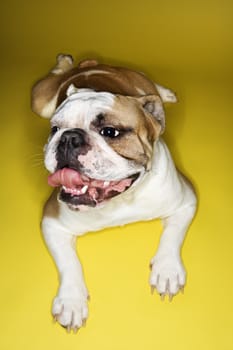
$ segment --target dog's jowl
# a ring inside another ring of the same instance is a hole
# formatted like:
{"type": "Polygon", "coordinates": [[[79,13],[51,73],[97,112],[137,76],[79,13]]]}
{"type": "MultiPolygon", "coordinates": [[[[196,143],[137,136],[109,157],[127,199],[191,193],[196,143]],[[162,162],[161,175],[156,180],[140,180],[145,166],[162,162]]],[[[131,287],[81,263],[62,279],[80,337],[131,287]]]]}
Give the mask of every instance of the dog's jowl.
{"type": "Polygon", "coordinates": [[[51,119],[51,130],[45,150],[45,166],[50,173],[48,180],[49,185],[55,189],[45,206],[42,221],[42,228],[45,241],[54,259],[60,275],[60,284],[57,295],[53,301],[52,312],[54,319],[69,330],[77,331],[85,322],[88,316],[88,291],[84,281],[82,269],[75,250],[76,238],[85,233],[113,226],[126,224],[131,222],[161,218],[164,228],[158,249],[151,261],[150,283],[152,292],[155,288],[162,298],[167,295],[170,299],[184,288],[186,280],[185,270],[180,257],[181,246],[196,209],[196,198],[191,185],[176,169],[166,146],[161,137],[165,127],[165,115],[163,105],[167,102],[176,102],[175,94],[170,90],[152,82],[143,74],[124,68],[100,64],[94,60],[81,61],[75,68],[71,55],[58,55],[57,64],[46,77],[37,82],[32,90],[32,110],[43,117],[51,119]]]}

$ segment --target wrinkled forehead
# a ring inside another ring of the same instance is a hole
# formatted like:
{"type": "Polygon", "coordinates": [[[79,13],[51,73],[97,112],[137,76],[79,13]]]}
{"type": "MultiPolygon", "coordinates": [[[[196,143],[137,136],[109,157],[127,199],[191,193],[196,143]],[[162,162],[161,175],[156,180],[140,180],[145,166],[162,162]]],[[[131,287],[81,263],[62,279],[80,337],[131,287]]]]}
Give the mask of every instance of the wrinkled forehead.
{"type": "Polygon", "coordinates": [[[89,127],[90,123],[95,120],[96,116],[102,113],[105,113],[111,110],[115,100],[115,96],[113,94],[105,92],[95,92],[91,90],[80,90],[82,91],[73,94],[66,99],[56,110],[54,115],[51,120],[51,124],[57,124],[61,127],[63,126],[67,128],[82,127],[82,128],[89,127]]]}

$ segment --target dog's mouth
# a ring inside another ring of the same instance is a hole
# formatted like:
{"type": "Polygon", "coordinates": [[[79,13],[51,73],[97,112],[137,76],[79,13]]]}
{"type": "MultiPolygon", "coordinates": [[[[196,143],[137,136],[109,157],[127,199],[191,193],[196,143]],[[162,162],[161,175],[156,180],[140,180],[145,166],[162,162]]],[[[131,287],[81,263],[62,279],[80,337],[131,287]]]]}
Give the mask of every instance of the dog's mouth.
{"type": "Polygon", "coordinates": [[[95,207],[100,204],[126,191],[135,181],[138,177],[139,173],[133,175],[124,179],[119,180],[115,181],[106,181],[93,179],[81,173],[76,170],[69,168],[64,168],[58,170],[52,174],[48,177],[48,184],[53,187],[61,187],[59,199],[64,202],[72,209],[83,209],[84,206],[95,207]]]}

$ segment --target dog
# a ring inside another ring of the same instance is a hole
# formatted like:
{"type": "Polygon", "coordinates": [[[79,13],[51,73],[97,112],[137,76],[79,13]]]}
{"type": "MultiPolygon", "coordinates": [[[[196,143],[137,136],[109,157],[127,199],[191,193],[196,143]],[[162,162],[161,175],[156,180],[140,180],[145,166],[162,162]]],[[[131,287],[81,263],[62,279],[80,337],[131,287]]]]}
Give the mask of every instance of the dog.
{"type": "Polygon", "coordinates": [[[100,64],[95,60],[83,60],[75,67],[72,56],[60,54],[57,58],[57,64],[46,77],[38,81],[32,88],[32,110],[37,114],[51,120],[51,132],[45,150],[45,167],[49,172],[48,183],[55,189],[45,205],[41,225],[44,239],[57,267],[60,278],[60,285],[52,307],[52,315],[69,333],[72,329],[75,333],[85,323],[88,316],[88,304],[89,294],[85,284],[81,265],[76,254],[76,238],[90,231],[146,220],[161,219],[164,227],[158,249],[151,261],[151,273],[149,281],[152,293],[156,289],[162,299],[167,295],[170,300],[179,292],[183,290],[186,280],[186,274],[180,255],[180,249],[187,231],[196,211],[196,195],[190,182],[177,171],[167,147],[161,137],[165,127],[164,103],[177,101],[175,94],[171,90],[154,83],[143,74],[126,68],[100,64]]]}

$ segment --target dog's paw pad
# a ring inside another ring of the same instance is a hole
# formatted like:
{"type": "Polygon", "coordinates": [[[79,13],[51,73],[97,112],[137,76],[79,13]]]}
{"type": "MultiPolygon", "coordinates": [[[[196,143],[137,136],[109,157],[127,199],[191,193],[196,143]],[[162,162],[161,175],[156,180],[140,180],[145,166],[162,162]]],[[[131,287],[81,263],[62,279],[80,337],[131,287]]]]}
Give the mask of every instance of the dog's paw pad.
{"type": "Polygon", "coordinates": [[[67,332],[71,332],[72,329],[76,333],[78,329],[85,325],[88,317],[88,311],[87,300],[83,299],[75,298],[66,298],[56,297],[53,302],[52,313],[54,321],[60,323],[60,325],[66,328],[67,332]]]}
{"type": "Polygon", "coordinates": [[[151,262],[151,270],[150,281],[151,291],[153,295],[155,288],[161,297],[161,300],[164,300],[165,296],[169,296],[168,297],[171,302],[173,298],[179,291],[183,292],[186,278],[186,274],[183,266],[179,258],[169,257],[159,257],[155,256],[151,262]]]}

